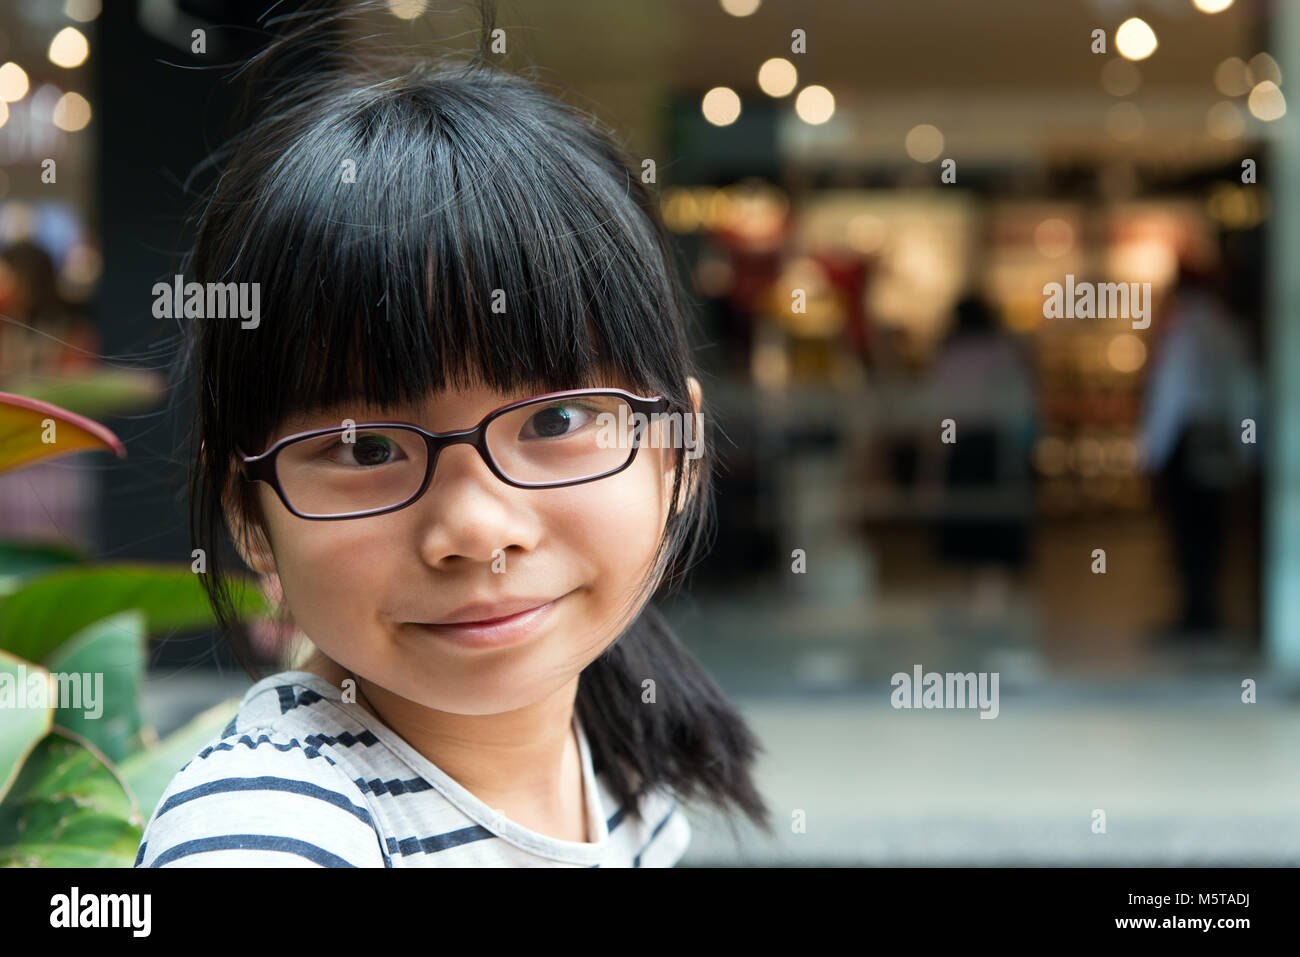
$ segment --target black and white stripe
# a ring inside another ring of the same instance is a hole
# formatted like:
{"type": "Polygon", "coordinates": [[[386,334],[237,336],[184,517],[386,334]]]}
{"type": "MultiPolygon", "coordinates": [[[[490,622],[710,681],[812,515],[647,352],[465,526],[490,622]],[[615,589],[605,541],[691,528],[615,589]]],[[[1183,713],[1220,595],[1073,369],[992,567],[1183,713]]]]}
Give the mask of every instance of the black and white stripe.
{"type": "Polygon", "coordinates": [[[248,691],[234,720],[174,776],[145,829],[136,861],[136,867],[270,866],[371,867],[491,866],[656,867],[675,865],[690,842],[690,826],[673,794],[657,791],[643,798],[640,808],[616,808],[601,775],[594,773],[585,736],[578,726],[585,786],[595,798],[590,824],[603,840],[589,844],[562,841],[521,827],[485,805],[361,708],[341,701],[338,691],[316,675],[288,671],[263,680],[248,691]]]}

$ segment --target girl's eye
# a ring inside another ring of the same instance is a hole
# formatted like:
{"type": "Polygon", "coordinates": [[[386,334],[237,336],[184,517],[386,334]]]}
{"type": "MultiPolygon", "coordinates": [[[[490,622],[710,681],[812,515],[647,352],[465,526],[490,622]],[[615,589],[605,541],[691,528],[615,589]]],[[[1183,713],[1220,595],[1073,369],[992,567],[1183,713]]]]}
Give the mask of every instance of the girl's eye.
{"type": "Polygon", "coordinates": [[[591,417],[590,410],[575,404],[558,403],[544,407],[531,415],[524,425],[520,438],[525,439],[536,439],[559,438],[571,434],[586,425],[591,417]]]}
{"type": "Polygon", "coordinates": [[[390,437],[376,434],[363,434],[357,436],[354,442],[337,441],[326,453],[331,462],[345,466],[374,467],[397,461],[405,457],[399,444],[390,437]]]}

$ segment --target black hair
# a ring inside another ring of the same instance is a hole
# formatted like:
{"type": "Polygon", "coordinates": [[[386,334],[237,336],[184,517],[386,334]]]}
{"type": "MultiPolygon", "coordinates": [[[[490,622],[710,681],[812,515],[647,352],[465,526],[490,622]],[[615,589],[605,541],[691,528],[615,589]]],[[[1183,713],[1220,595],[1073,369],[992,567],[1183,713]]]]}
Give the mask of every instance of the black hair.
{"type": "Polygon", "coordinates": [[[967,294],[960,298],[954,308],[954,321],[949,333],[949,338],[954,339],[967,336],[983,337],[994,333],[999,329],[997,317],[993,307],[983,295],[967,294]]]}
{"type": "MultiPolygon", "coordinates": [[[[605,384],[613,371],[643,395],[662,394],[681,415],[694,410],[686,378],[696,373],[686,333],[688,301],[652,191],[632,172],[617,140],[595,118],[546,91],[538,80],[494,66],[487,51],[496,16],[492,2],[483,0],[479,51],[470,59],[428,58],[401,65],[349,56],[347,67],[319,67],[273,85],[257,116],[208,160],[217,175],[193,211],[194,242],[181,265],[186,282],[259,281],[262,318],[257,328],[243,328],[239,319],[186,319],[181,373],[191,380],[195,402],[189,482],[191,539],[209,558],[203,582],[222,632],[250,677],[261,677],[237,612],[226,557],[227,503],[255,529],[261,524],[252,483],[233,478],[235,449],[262,450],[287,415],[351,400],[384,406],[416,401],[435,390],[474,386],[537,393],[605,384]],[[505,290],[507,312],[490,312],[493,289],[505,290]]],[[[677,448],[670,512],[633,623],[580,674],[576,705],[597,767],[624,808],[650,789],[665,785],[686,802],[697,796],[730,814],[737,808],[770,834],[768,811],[749,774],[759,745],[743,720],[652,603],[675,588],[707,547],[713,527],[711,475],[714,452],[706,436],[693,463],[677,448]],[[641,703],[642,680],[656,678],[657,703],[641,703]]],[[[335,43],[318,19],[283,34],[249,62],[256,69],[297,45],[335,43]]]]}

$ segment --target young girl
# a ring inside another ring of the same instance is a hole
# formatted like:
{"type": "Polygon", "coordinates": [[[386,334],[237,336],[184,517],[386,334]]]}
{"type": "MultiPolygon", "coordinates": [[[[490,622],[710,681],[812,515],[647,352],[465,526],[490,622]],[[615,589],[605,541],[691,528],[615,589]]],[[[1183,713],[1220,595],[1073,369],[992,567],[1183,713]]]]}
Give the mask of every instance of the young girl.
{"type": "Polygon", "coordinates": [[[186,373],[194,382],[191,536],[209,560],[204,582],[225,635],[255,680],[220,547],[228,530],[245,565],[268,580],[310,646],[296,667],[256,681],[227,728],[175,775],[145,829],[136,866],[673,866],[686,850],[691,832],[680,803],[696,797],[770,827],[749,771],[758,746],[748,728],[650,603],[679,584],[708,538],[712,451],[707,440],[690,450],[670,423],[704,412],[685,333],[685,299],[652,193],[593,119],[488,62],[489,10],[478,55],[461,66],[422,64],[394,76],[318,71],[286,87],[228,152],[182,272],[185,283],[257,283],[260,319],[186,318],[186,373]]]}

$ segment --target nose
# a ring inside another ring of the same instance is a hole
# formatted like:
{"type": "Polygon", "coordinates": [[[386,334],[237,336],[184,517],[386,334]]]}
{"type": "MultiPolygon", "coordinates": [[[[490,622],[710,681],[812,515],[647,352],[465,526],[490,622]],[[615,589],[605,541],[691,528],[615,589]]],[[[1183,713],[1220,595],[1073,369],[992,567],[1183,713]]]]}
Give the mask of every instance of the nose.
{"type": "Polygon", "coordinates": [[[486,563],[513,550],[532,550],[540,538],[540,522],[524,501],[529,491],[512,487],[498,479],[480,453],[472,444],[461,441],[447,445],[439,451],[428,489],[416,505],[421,515],[420,550],[425,561],[434,566],[441,566],[458,559],[486,563]]]}

